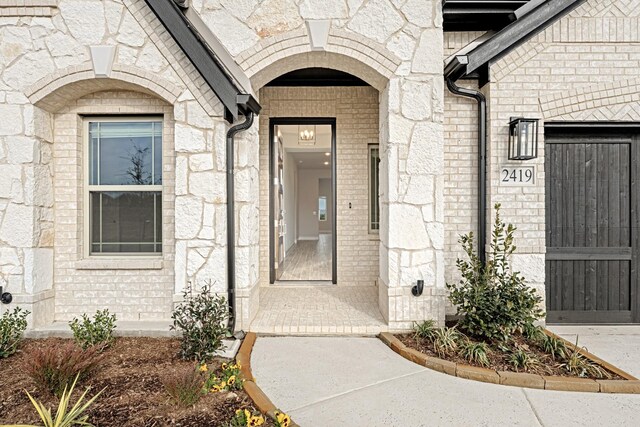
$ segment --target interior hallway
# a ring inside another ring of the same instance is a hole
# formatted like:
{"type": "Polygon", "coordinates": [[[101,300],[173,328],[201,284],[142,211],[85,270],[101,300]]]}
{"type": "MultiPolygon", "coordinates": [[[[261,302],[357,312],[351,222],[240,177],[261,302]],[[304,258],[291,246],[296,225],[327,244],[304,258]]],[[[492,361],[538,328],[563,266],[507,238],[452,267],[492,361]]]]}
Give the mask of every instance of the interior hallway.
{"type": "Polygon", "coordinates": [[[319,234],[319,240],[300,240],[290,248],[285,257],[283,272],[279,280],[293,280],[314,281],[318,280],[329,281],[332,279],[331,263],[332,255],[332,243],[331,234],[319,234]]]}

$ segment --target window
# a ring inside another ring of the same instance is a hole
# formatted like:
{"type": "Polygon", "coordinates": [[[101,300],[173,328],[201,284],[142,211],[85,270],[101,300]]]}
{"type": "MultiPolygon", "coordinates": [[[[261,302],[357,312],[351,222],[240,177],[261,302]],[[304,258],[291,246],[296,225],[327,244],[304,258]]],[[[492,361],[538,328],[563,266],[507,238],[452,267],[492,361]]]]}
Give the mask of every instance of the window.
{"type": "Polygon", "coordinates": [[[379,148],[377,144],[371,144],[369,147],[369,213],[369,233],[379,233],[379,219],[380,215],[379,204],[379,164],[380,160],[379,153],[379,148]]]}
{"type": "Polygon", "coordinates": [[[327,200],[326,196],[320,196],[318,202],[318,215],[319,221],[326,221],[327,219],[327,200]]]}
{"type": "Polygon", "coordinates": [[[88,139],[88,178],[86,196],[87,245],[89,254],[157,254],[162,252],[162,123],[160,119],[90,119],[85,122],[88,139]]]}

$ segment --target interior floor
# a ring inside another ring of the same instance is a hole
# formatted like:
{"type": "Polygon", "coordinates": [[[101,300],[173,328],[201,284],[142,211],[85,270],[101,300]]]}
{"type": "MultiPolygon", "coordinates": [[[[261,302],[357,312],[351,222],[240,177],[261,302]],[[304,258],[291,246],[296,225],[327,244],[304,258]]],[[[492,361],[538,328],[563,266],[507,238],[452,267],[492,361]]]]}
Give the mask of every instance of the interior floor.
{"type": "Polygon", "coordinates": [[[331,234],[319,234],[319,240],[300,240],[291,246],[286,255],[284,263],[283,270],[280,280],[328,281],[332,280],[331,258],[332,244],[331,234]]]}

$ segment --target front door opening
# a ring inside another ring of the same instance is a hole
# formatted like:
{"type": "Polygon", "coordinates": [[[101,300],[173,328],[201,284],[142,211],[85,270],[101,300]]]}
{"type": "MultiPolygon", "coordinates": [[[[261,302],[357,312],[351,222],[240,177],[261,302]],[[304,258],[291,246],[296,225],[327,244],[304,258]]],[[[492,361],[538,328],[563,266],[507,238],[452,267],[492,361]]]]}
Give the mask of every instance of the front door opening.
{"type": "Polygon", "coordinates": [[[270,160],[271,176],[270,226],[271,246],[271,283],[295,281],[320,281],[336,283],[335,252],[336,243],[335,186],[335,123],[333,119],[272,119],[270,160]]]}

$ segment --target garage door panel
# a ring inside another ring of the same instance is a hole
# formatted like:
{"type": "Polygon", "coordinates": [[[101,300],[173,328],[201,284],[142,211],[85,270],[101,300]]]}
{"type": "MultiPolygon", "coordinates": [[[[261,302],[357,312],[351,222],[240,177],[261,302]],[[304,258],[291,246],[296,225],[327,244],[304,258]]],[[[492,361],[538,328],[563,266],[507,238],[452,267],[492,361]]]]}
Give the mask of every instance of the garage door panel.
{"type": "Polygon", "coordinates": [[[630,301],[631,282],[630,277],[630,261],[578,261],[572,260],[556,261],[548,261],[548,266],[551,273],[548,277],[550,289],[556,292],[550,295],[548,310],[562,310],[588,311],[595,310],[631,310],[630,301]]]}
{"type": "Polygon", "coordinates": [[[638,156],[638,147],[631,145],[631,138],[623,139],[566,137],[554,139],[552,135],[546,138],[545,156],[547,215],[547,301],[548,321],[569,322],[587,321],[592,322],[612,322],[631,321],[637,281],[637,254],[632,243],[637,247],[636,228],[638,213],[633,204],[638,202],[633,193],[637,166],[632,162],[632,156],[638,156]]]}

